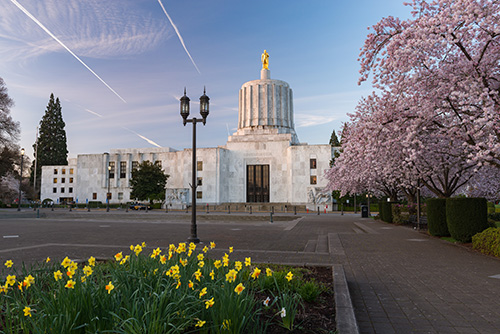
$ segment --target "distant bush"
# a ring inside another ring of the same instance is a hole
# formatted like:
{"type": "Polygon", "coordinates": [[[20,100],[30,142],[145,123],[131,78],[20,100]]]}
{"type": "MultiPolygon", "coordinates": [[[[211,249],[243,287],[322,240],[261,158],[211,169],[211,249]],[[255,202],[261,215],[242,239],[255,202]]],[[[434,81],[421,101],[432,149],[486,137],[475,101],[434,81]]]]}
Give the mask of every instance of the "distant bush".
{"type": "Polygon", "coordinates": [[[436,236],[450,236],[450,233],[448,229],[446,217],[446,199],[437,198],[427,199],[427,210],[428,230],[431,235],[436,236]]]}
{"type": "Polygon", "coordinates": [[[491,202],[487,202],[487,213],[490,214],[495,213],[495,204],[491,202]]]}
{"type": "Polygon", "coordinates": [[[101,201],[89,201],[88,204],[89,207],[92,208],[98,208],[103,207],[103,205],[101,201]]]}
{"type": "Polygon", "coordinates": [[[393,223],[392,205],[395,204],[399,204],[395,202],[391,202],[381,201],[379,203],[379,213],[382,221],[389,223],[393,223]]]}
{"type": "Polygon", "coordinates": [[[480,251],[482,253],[495,256],[500,257],[500,228],[496,228],[490,227],[482,232],[475,234],[472,238],[473,249],[480,251]]]}
{"type": "Polygon", "coordinates": [[[487,203],[485,198],[448,198],[446,201],[446,216],[448,229],[451,236],[458,241],[463,243],[470,242],[474,234],[481,232],[489,227],[487,219],[487,203]]]}
{"type": "Polygon", "coordinates": [[[489,213],[488,216],[488,218],[494,221],[500,221],[500,213],[489,213]]]}

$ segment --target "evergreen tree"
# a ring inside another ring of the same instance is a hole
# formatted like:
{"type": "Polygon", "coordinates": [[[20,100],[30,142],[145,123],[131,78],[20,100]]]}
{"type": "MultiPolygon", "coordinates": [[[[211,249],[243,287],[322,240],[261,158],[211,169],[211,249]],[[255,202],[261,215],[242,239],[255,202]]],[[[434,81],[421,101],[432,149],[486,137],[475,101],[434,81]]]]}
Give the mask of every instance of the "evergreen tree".
{"type": "Polygon", "coordinates": [[[335,132],[335,130],[333,130],[330,140],[329,144],[334,147],[339,147],[341,144],[335,132]]]}
{"type": "MultiPolygon", "coordinates": [[[[59,98],[54,99],[54,95],[52,92],[44,116],[40,122],[39,131],[37,142],[33,146],[35,153],[35,158],[37,161],[37,173],[36,171],[37,181],[36,190],[40,190],[42,166],[53,165],[68,165],[67,155],[68,156],[66,132],[64,131],[65,123],[62,117],[62,109],[60,103],[59,98]]],[[[34,163],[32,164],[30,180],[33,182],[34,174],[34,163]]]]}
{"type": "Polygon", "coordinates": [[[132,171],[132,178],[130,179],[131,193],[130,197],[141,201],[150,200],[152,203],[154,200],[161,201],[165,200],[165,188],[169,175],[165,174],[160,166],[149,161],[145,161],[132,171]]]}
{"type": "Polygon", "coordinates": [[[18,161],[20,161],[20,151],[17,142],[19,138],[19,131],[20,133],[19,123],[13,120],[10,114],[10,107],[14,106],[14,101],[9,97],[7,89],[2,78],[0,78],[0,177],[13,172],[16,164],[19,165],[18,161]]]}

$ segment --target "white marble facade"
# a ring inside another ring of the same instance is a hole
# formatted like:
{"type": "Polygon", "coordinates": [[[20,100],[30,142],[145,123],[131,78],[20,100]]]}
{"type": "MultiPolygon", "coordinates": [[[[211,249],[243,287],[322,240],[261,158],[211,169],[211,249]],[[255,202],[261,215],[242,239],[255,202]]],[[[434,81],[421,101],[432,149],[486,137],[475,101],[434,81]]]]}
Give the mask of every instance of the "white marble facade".
{"type": "MultiPolygon", "coordinates": [[[[197,148],[197,176],[199,184],[197,188],[197,203],[205,204],[238,203],[248,202],[249,182],[247,173],[251,168],[262,169],[253,166],[265,166],[268,176],[268,186],[264,201],[274,203],[288,203],[294,205],[305,205],[311,209],[324,208],[331,203],[331,197],[328,192],[322,192],[327,183],[323,175],[332,157],[334,148],[329,145],[309,145],[299,143],[294,127],[292,90],[286,82],[270,79],[270,70],[262,69],[260,80],[254,80],[243,84],[239,94],[239,115],[238,130],[228,138],[226,145],[215,148],[197,148]]],[[[99,154],[81,154],[68,166],[44,166],[42,170],[42,181],[41,196],[42,200],[48,198],[56,202],[69,197],[78,202],[95,201],[105,202],[109,182],[111,196],[110,203],[125,203],[131,201],[129,182],[134,165],[146,160],[160,164],[164,171],[170,175],[167,184],[165,204],[178,208],[189,205],[191,198],[191,149],[177,150],[170,148],[145,148],[143,149],[112,149],[109,153],[99,154]],[[60,179],[55,187],[53,172],[57,169],[71,169],[74,174],[71,193],[60,193],[60,179]],[[108,180],[108,167],[113,166],[111,176],[108,180]]]]}

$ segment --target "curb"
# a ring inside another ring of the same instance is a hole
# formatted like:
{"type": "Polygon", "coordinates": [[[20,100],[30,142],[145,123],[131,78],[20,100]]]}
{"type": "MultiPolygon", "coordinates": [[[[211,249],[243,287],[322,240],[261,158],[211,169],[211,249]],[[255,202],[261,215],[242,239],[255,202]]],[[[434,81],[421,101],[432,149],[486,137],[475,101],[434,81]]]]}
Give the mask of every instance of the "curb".
{"type": "Polygon", "coordinates": [[[347,334],[359,334],[359,328],[357,323],[351,298],[343,266],[339,264],[332,265],[334,284],[335,303],[336,319],[336,324],[338,333],[347,334]]]}

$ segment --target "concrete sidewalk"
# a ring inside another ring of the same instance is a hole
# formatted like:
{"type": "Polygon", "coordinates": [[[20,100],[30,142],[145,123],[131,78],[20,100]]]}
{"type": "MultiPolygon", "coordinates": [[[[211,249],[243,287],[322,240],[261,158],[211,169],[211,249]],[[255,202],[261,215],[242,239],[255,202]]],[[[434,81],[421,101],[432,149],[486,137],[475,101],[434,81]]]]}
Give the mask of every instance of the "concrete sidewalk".
{"type": "MultiPolygon", "coordinates": [[[[206,220],[200,212],[198,223],[198,235],[203,242],[215,241],[217,245],[214,256],[222,255],[230,245],[236,250],[232,258],[251,256],[253,262],[269,262],[295,264],[342,265],[351,294],[358,323],[362,333],[500,333],[500,261],[429,236],[409,228],[363,219],[354,214],[284,215],[283,219],[270,223],[268,217],[263,215],[259,219],[240,214],[217,214],[206,220]]],[[[67,256],[71,258],[94,256],[108,257],[120,250],[127,250],[129,245],[144,241],[150,246],[165,248],[168,244],[185,241],[190,232],[190,220],[181,214],[172,215],[162,212],[136,213],[113,212],[94,214],[59,212],[45,212],[45,218],[14,218],[0,219],[0,230],[3,237],[0,247],[0,263],[11,257],[15,262],[43,260],[47,255],[56,258],[67,256]]]]}

